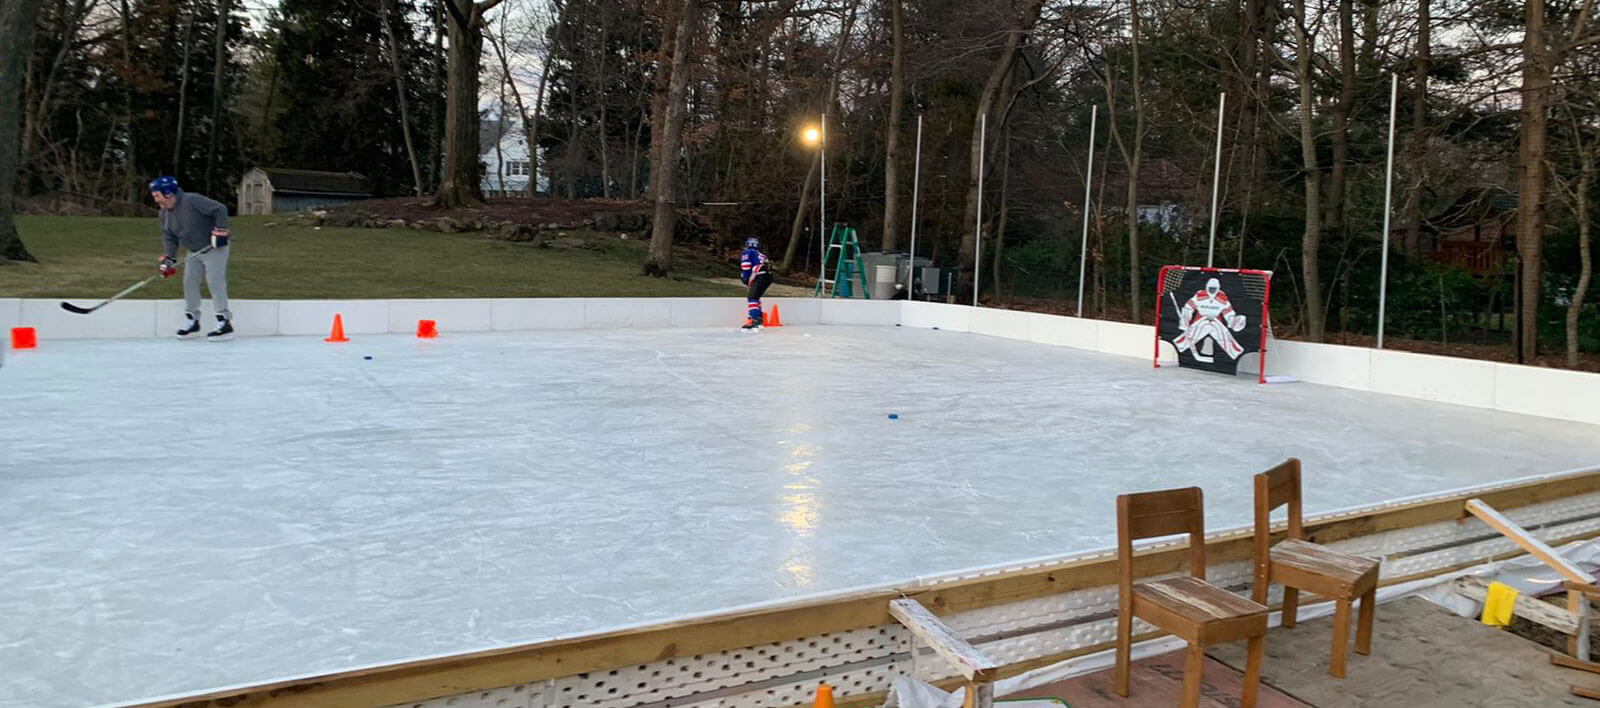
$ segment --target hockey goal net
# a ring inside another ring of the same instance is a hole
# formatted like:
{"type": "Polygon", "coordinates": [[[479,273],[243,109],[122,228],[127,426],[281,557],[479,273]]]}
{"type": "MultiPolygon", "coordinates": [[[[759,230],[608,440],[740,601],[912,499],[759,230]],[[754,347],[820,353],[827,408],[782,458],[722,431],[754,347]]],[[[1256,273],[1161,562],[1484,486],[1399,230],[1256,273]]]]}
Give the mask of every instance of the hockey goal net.
{"type": "Polygon", "coordinates": [[[1164,266],[1159,273],[1156,309],[1155,367],[1160,368],[1164,342],[1168,353],[1176,356],[1179,366],[1236,375],[1239,370],[1252,371],[1260,383],[1266,383],[1266,355],[1271,335],[1270,313],[1271,271],[1211,268],[1192,266],[1164,266]]]}

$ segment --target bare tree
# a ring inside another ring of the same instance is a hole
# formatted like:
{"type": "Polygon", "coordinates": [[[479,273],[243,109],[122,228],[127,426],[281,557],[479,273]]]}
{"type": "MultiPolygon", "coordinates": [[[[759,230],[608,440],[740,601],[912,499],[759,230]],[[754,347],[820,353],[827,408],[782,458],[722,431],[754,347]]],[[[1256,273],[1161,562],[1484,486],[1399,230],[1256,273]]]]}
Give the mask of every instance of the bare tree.
{"type": "MultiPolygon", "coordinates": [[[[812,190],[817,184],[819,169],[821,165],[821,149],[812,162],[801,190],[801,197],[791,227],[790,236],[785,250],[785,254],[778,267],[779,272],[792,273],[796,263],[796,255],[806,221],[809,200],[812,190]]],[[[843,72],[843,57],[856,19],[859,0],[851,0],[839,35],[836,42],[831,65],[832,69],[824,99],[822,113],[831,118],[836,101],[840,77],[843,72]]],[[[827,234],[819,234],[818,238],[827,239],[827,234]]],[[[828,136],[824,135],[820,138],[825,141],[828,136]]]]}
{"type": "Polygon", "coordinates": [[[448,14],[449,49],[443,169],[435,203],[440,208],[456,208],[483,201],[478,172],[478,147],[479,127],[477,106],[480,66],[486,13],[500,4],[503,0],[441,0],[448,14]]]}
{"type": "Polygon", "coordinates": [[[1412,124],[1406,152],[1408,180],[1404,210],[1404,249],[1407,254],[1415,256],[1420,252],[1421,211],[1422,188],[1425,183],[1427,132],[1427,114],[1428,78],[1431,62],[1431,0],[1418,0],[1418,33],[1413,63],[1412,110],[1412,124]]]}
{"type": "Polygon", "coordinates": [[[174,176],[181,171],[182,157],[182,150],[185,134],[187,91],[189,81],[191,49],[194,19],[196,9],[191,6],[186,19],[184,33],[181,76],[173,155],[171,170],[174,176]]]}
{"type": "Polygon", "coordinates": [[[676,215],[673,203],[676,188],[677,162],[685,110],[685,94],[689,76],[688,56],[692,49],[699,11],[696,0],[683,0],[679,13],[671,62],[671,76],[665,101],[665,115],[662,121],[661,145],[656,157],[661,160],[652,166],[652,172],[657,174],[650,255],[643,269],[643,274],[661,277],[670,277],[672,273],[672,250],[676,215]]]}
{"type": "Polygon", "coordinates": [[[413,176],[413,187],[415,195],[419,197],[423,195],[423,184],[421,170],[412,136],[407,95],[399,53],[399,46],[391,22],[394,6],[393,0],[380,0],[380,20],[390,61],[401,117],[403,137],[413,176]]]}
{"type": "Polygon", "coordinates": [[[1577,367],[1579,355],[1579,322],[1593,274],[1591,235],[1594,218],[1591,204],[1596,172],[1596,154],[1600,152],[1600,142],[1591,137],[1587,138],[1582,123],[1573,115],[1569,104],[1568,115],[1569,140],[1579,162],[1579,174],[1574,185],[1556,175],[1555,182],[1565,195],[1577,221],[1580,272],[1566,312],[1566,362],[1569,367],[1577,367]]]}
{"type": "Polygon", "coordinates": [[[213,181],[215,166],[217,137],[223,123],[223,98],[224,78],[227,54],[227,28],[230,9],[230,0],[216,0],[216,19],[213,72],[213,98],[210,127],[208,137],[207,155],[204,185],[208,193],[213,191],[213,181]]]}
{"type": "Polygon", "coordinates": [[[16,182],[20,163],[20,134],[23,109],[22,102],[13,99],[22,95],[22,87],[27,59],[32,52],[41,0],[8,0],[0,5],[0,96],[10,97],[0,103],[0,266],[9,261],[36,262],[23,243],[14,223],[16,182]]]}
{"type": "Polygon", "coordinates": [[[968,181],[962,225],[963,231],[959,249],[959,269],[963,290],[970,288],[977,271],[976,254],[980,225],[976,224],[978,189],[982,167],[983,138],[979,131],[980,117],[992,115],[1003,83],[1011,72],[1023,43],[1037,22],[1042,12],[1043,0],[1027,0],[1014,25],[1007,29],[1005,43],[986,80],[974,114],[969,147],[968,181]]]}
{"type": "Polygon", "coordinates": [[[1300,137],[1305,189],[1305,222],[1302,240],[1302,275],[1305,298],[1304,305],[1307,321],[1307,336],[1311,341],[1320,342],[1324,337],[1325,316],[1320,277],[1319,251],[1322,233],[1320,194],[1320,179],[1313,121],[1314,99],[1312,82],[1313,34],[1308,25],[1305,0],[1294,0],[1296,32],[1296,78],[1299,85],[1299,109],[1300,137]]]}
{"type": "Polygon", "coordinates": [[[883,227],[882,250],[893,251],[897,246],[899,147],[904,97],[904,36],[902,0],[888,0],[891,12],[893,57],[891,64],[889,117],[885,132],[885,202],[883,214],[883,227]]]}

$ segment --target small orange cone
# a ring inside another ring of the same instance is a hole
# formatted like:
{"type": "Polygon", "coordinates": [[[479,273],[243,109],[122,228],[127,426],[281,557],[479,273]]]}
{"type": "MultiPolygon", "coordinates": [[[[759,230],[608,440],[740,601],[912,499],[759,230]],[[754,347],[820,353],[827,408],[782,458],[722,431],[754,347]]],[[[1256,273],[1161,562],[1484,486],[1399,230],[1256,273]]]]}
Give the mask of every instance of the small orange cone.
{"type": "Polygon", "coordinates": [[[769,318],[768,316],[762,324],[766,327],[782,327],[778,304],[774,304],[769,318]]]}
{"type": "Polygon", "coordinates": [[[834,708],[834,700],[832,687],[828,684],[824,682],[818,686],[814,703],[814,708],[834,708]]]}
{"type": "Polygon", "coordinates": [[[342,314],[336,312],[331,332],[329,337],[325,339],[325,342],[346,342],[350,341],[345,335],[342,320],[342,314]]]}
{"type": "Polygon", "coordinates": [[[11,338],[12,348],[16,350],[28,350],[37,348],[37,337],[36,330],[32,327],[15,327],[11,329],[11,338]]]}
{"type": "Polygon", "coordinates": [[[427,319],[423,319],[418,322],[416,337],[424,339],[432,339],[438,336],[437,324],[435,320],[427,319]]]}

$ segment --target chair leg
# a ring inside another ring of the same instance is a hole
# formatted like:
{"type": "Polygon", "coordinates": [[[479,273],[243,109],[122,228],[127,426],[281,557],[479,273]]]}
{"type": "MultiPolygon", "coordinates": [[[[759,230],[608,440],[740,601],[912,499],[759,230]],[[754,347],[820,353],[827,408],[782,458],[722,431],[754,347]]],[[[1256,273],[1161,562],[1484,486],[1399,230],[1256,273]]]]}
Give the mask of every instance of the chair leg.
{"type": "Polygon", "coordinates": [[[1130,692],[1131,632],[1132,625],[1131,608],[1119,608],[1116,641],[1115,670],[1115,690],[1119,696],[1128,697],[1130,692]]]}
{"type": "Polygon", "coordinates": [[[1203,678],[1205,655],[1204,646],[1192,641],[1188,646],[1184,677],[1182,699],[1179,705],[1183,708],[1198,708],[1203,678]]]}
{"type": "Polygon", "coordinates": [[[1346,658],[1349,641],[1349,629],[1351,617],[1351,601],[1347,599],[1337,600],[1334,620],[1332,657],[1329,674],[1337,678],[1344,678],[1346,674],[1346,658]]]}
{"type": "Polygon", "coordinates": [[[1291,587],[1285,586],[1283,596],[1283,600],[1282,619],[1281,626],[1285,628],[1295,628],[1298,603],[1299,590],[1291,587]]]}
{"type": "Polygon", "coordinates": [[[1241,703],[1241,708],[1255,708],[1258,698],[1265,643],[1265,634],[1250,638],[1248,645],[1247,663],[1242,692],[1241,703]]]}
{"type": "Polygon", "coordinates": [[[1360,601],[1355,652],[1362,655],[1371,655],[1372,634],[1375,617],[1375,588],[1364,594],[1360,601]]]}

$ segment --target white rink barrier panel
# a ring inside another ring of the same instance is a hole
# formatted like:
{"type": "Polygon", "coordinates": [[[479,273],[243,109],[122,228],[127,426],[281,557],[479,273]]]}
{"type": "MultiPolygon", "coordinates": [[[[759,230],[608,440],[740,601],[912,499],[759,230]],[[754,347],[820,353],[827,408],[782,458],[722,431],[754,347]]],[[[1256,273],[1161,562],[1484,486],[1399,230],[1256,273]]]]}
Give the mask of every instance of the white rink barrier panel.
{"type": "MultiPolygon", "coordinates": [[[[345,334],[413,333],[420,319],[434,319],[441,333],[499,331],[740,326],[746,313],[746,302],[740,297],[700,298],[572,298],[337,300],[231,300],[230,307],[240,336],[327,336],[335,314],[341,315],[345,334]]],[[[162,337],[176,331],[185,317],[182,300],[123,300],[87,316],[61,310],[59,300],[33,299],[0,299],[0,325],[34,327],[42,340],[162,337]]],[[[764,307],[778,306],[783,324],[892,326],[899,322],[901,303],[768,297],[763,300],[764,307]]],[[[209,299],[202,306],[203,327],[210,324],[215,312],[209,299]]]]}
{"type": "MultiPolygon", "coordinates": [[[[1272,339],[1267,356],[1268,374],[1290,374],[1300,381],[1397,396],[1600,425],[1600,374],[1406,352],[1272,339]]],[[[915,302],[905,303],[901,321],[902,326],[945,329],[1112,354],[1150,361],[1155,352],[1152,326],[950,304],[915,302]]],[[[1177,363],[1171,347],[1162,347],[1162,366],[1177,363]]],[[[1191,372],[1183,375],[1213,375],[1191,372]]]]}
{"type": "MultiPolygon", "coordinates": [[[[819,680],[834,685],[840,706],[878,706],[897,673],[945,683],[953,679],[951,668],[888,616],[889,600],[911,597],[940,615],[957,633],[1004,666],[1002,678],[1110,647],[1114,637],[1117,567],[1111,548],[1097,551],[906,581],[900,584],[530,644],[127,704],[144,708],[223,706],[391,706],[395,708],[665,708],[669,706],[779,708],[808,705],[819,680]]],[[[1462,520],[1466,499],[1481,498],[1551,545],[1600,536],[1600,470],[1590,470],[1391,502],[1306,520],[1308,540],[1380,559],[1385,587],[1437,575],[1522,553],[1510,540],[1476,519],[1462,520]]],[[[1207,536],[1208,579],[1238,593],[1248,593],[1253,536],[1249,528],[1234,528],[1207,536]]],[[[1144,546],[1136,561],[1140,578],[1180,572],[1186,555],[1185,541],[1144,546]]],[[[1140,638],[1150,638],[1149,626],[1140,626],[1140,638]]]]}

